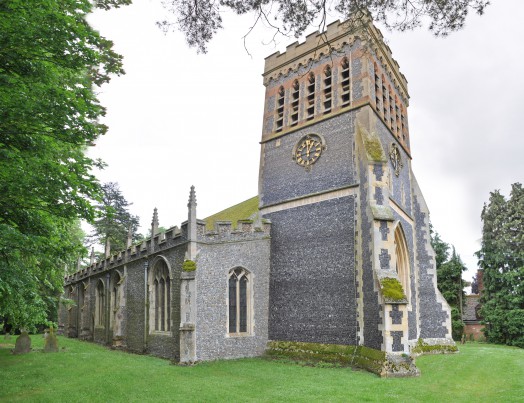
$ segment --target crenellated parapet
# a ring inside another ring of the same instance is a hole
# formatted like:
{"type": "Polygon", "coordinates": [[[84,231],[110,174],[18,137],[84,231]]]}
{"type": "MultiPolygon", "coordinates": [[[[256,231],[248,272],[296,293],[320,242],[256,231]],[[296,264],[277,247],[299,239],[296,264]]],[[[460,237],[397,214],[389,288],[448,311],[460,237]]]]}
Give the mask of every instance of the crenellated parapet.
{"type": "Polygon", "coordinates": [[[142,242],[131,245],[125,249],[116,253],[110,255],[103,259],[95,261],[94,256],[91,259],[90,264],[86,267],[79,270],[73,274],[65,276],[65,285],[70,284],[91,276],[97,274],[110,270],[123,264],[126,264],[141,259],[159,251],[185,243],[187,238],[187,232],[184,225],[181,230],[178,226],[174,226],[163,232],[157,234],[153,237],[146,238],[142,242]]]}
{"type": "Polygon", "coordinates": [[[324,56],[340,50],[345,46],[353,43],[357,38],[371,44],[371,48],[381,62],[383,68],[392,79],[395,85],[400,88],[404,98],[409,98],[407,90],[407,80],[400,70],[398,62],[394,59],[390,47],[385,43],[383,33],[370,22],[355,22],[350,19],[342,22],[338,20],[328,25],[323,33],[316,31],[306,36],[306,40],[301,43],[295,42],[287,46],[285,52],[278,51],[266,57],[263,77],[265,86],[270,80],[274,80],[282,75],[286,75],[290,72],[296,72],[300,67],[309,65],[314,61],[318,61],[324,56]],[[354,28],[356,24],[366,24],[366,33],[354,28]]]}
{"type": "MultiPolygon", "coordinates": [[[[203,232],[199,238],[199,241],[207,243],[232,242],[265,239],[270,237],[271,228],[271,224],[269,220],[264,220],[261,222],[255,222],[252,220],[238,220],[235,227],[231,221],[216,221],[213,230],[203,232]]],[[[205,231],[205,222],[203,228],[205,231]]]]}
{"type": "Polygon", "coordinates": [[[217,221],[212,231],[205,228],[207,221],[196,219],[196,200],[194,187],[192,187],[188,204],[189,220],[183,222],[180,227],[174,226],[163,232],[158,233],[159,224],[157,208],[154,209],[152,224],[152,236],[143,240],[139,243],[131,244],[125,249],[113,254],[109,254],[103,259],[95,260],[94,251],[92,251],[89,265],[70,275],[65,276],[65,285],[77,282],[93,275],[97,275],[125,264],[149,257],[174,247],[194,243],[198,249],[198,243],[215,243],[232,242],[265,239],[270,236],[270,220],[238,220],[236,227],[231,221],[217,221]]]}

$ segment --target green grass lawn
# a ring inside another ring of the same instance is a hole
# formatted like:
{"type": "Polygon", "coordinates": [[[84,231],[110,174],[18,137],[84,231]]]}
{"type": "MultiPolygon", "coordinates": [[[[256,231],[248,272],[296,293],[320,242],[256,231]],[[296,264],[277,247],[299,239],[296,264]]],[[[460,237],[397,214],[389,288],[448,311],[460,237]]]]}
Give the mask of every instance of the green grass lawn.
{"type": "Polygon", "coordinates": [[[285,362],[265,360],[261,358],[208,362],[189,367],[173,365],[167,360],[110,350],[97,344],[59,337],[60,353],[42,354],[43,336],[32,336],[34,352],[16,357],[10,353],[14,343],[14,337],[7,341],[0,337],[0,401],[60,402],[177,401],[203,402],[210,401],[268,401],[304,402],[357,401],[402,402],[509,402],[524,401],[524,350],[515,348],[485,344],[467,344],[460,347],[460,354],[418,357],[417,362],[422,374],[419,378],[382,379],[372,374],[347,368],[329,368],[307,367],[285,362]]]}

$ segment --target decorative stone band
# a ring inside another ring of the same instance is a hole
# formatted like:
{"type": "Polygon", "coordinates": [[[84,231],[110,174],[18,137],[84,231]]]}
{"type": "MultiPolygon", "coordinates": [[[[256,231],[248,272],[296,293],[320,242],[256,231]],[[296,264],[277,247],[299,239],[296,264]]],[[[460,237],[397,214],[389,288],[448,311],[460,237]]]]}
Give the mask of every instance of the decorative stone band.
{"type": "Polygon", "coordinates": [[[313,194],[290,200],[276,204],[264,206],[260,210],[262,214],[268,214],[280,211],[303,206],[317,203],[338,198],[356,195],[359,184],[358,183],[351,186],[313,194]]]}

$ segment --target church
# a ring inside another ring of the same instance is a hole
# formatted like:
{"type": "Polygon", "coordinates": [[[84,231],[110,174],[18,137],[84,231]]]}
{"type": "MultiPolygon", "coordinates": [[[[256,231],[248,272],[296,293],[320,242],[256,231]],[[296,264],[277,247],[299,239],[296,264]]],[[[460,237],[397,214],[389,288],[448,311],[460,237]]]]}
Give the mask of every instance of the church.
{"type": "Polygon", "coordinates": [[[152,354],[181,363],[276,354],[338,360],[387,376],[407,376],[419,374],[412,358],[420,353],[457,351],[451,336],[450,307],[437,289],[434,252],[430,244],[429,212],[411,167],[407,82],[379,30],[370,23],[362,32],[353,33],[347,21],[329,24],[324,33],[314,33],[265,59],[263,81],[266,90],[260,151],[259,195],[205,219],[198,219],[196,189],[190,189],[187,221],[160,233],[156,209],[151,223],[151,237],[136,246],[129,241],[126,249],[91,264],[65,279],[65,297],[76,303],[60,307],[59,328],[65,335],[141,353],[152,354]]]}

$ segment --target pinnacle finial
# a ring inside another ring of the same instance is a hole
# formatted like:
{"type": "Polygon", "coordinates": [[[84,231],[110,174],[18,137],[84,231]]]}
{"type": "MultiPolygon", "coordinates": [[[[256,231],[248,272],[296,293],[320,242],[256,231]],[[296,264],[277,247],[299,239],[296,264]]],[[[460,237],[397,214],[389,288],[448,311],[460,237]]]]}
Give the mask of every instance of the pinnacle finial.
{"type": "Polygon", "coordinates": [[[151,237],[153,237],[157,234],[159,226],[158,213],[156,206],[154,209],[152,222],[151,225],[151,237]]]}
{"type": "Polygon", "coordinates": [[[109,237],[106,238],[105,249],[105,256],[107,259],[110,255],[110,241],[109,237]]]}
{"type": "Polygon", "coordinates": [[[90,257],[90,265],[92,265],[95,261],[95,256],[94,247],[92,247],[90,257]]]}
{"type": "Polygon", "coordinates": [[[191,207],[192,205],[196,206],[197,205],[196,200],[196,196],[195,187],[192,185],[190,189],[189,201],[188,202],[188,207],[191,207]]]}
{"type": "Polygon", "coordinates": [[[156,207],[154,209],[152,223],[150,224],[154,225],[158,225],[159,224],[158,217],[158,211],[156,207]]]}
{"type": "Polygon", "coordinates": [[[127,248],[131,247],[132,243],[133,233],[132,225],[130,225],[128,229],[126,244],[126,248],[127,248]]]}

